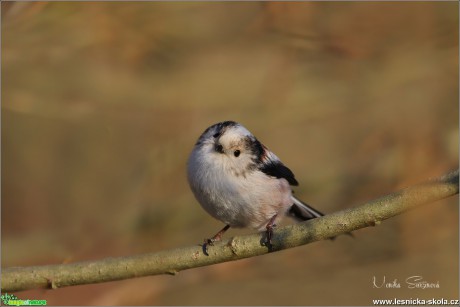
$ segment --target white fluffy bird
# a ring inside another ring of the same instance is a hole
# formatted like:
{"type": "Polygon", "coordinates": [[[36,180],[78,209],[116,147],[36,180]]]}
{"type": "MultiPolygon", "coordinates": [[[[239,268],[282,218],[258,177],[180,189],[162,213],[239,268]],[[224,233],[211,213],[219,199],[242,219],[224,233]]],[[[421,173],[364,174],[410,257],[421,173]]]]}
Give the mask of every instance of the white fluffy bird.
{"type": "Polygon", "coordinates": [[[196,198],[201,205],[210,215],[226,224],[224,228],[211,238],[204,241],[203,249],[207,254],[207,245],[219,240],[225,231],[232,227],[238,228],[247,227],[259,230],[265,230],[267,234],[267,244],[271,245],[272,230],[275,225],[285,214],[300,220],[307,220],[322,216],[323,214],[294,197],[290,185],[297,186],[298,183],[291,170],[282,163],[279,158],[260,142],[243,126],[233,121],[225,121],[213,125],[206,129],[198,139],[188,160],[187,173],[190,186],[196,198]]]}

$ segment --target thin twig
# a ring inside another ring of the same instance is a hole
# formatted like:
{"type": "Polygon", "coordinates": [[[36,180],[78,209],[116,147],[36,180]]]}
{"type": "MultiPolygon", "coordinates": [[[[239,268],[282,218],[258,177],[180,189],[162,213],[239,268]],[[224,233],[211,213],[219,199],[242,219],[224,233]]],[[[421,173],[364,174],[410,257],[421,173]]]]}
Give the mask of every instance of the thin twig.
{"type": "Polygon", "coordinates": [[[209,247],[209,256],[204,255],[201,246],[197,245],[153,253],[127,257],[111,258],[67,264],[26,267],[16,267],[3,269],[1,291],[6,292],[17,291],[36,288],[48,288],[55,289],[67,286],[96,283],[119,280],[151,275],[168,274],[175,274],[183,270],[251,257],[298,246],[325,239],[366,227],[375,225],[386,219],[402,213],[417,206],[436,201],[457,194],[459,190],[459,174],[458,170],[435,179],[405,189],[366,203],[360,206],[301,223],[278,228],[274,232],[271,251],[260,242],[264,241],[263,234],[254,234],[232,238],[209,247]]]}

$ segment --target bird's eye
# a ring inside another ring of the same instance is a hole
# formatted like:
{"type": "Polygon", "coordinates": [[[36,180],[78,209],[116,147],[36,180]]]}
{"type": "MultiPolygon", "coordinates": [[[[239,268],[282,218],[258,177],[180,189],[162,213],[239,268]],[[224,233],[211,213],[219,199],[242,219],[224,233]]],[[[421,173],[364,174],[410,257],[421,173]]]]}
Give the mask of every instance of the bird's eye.
{"type": "Polygon", "coordinates": [[[220,133],[218,132],[214,134],[213,137],[214,138],[216,138],[220,136],[220,133]]]}
{"type": "Polygon", "coordinates": [[[235,150],[234,152],[234,156],[237,157],[239,157],[240,153],[241,153],[240,150],[235,150]]]}

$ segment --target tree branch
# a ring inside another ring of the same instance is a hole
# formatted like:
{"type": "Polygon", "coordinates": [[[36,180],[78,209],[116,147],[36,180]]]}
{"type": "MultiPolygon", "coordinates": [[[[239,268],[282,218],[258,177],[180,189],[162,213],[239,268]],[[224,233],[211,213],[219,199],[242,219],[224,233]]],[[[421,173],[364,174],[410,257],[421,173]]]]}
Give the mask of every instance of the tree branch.
{"type": "MultiPolygon", "coordinates": [[[[110,258],[99,260],[65,264],[25,267],[13,267],[4,269],[2,273],[2,279],[1,292],[7,292],[37,288],[48,288],[55,289],[67,286],[106,282],[150,275],[169,274],[175,274],[179,271],[203,266],[246,258],[269,253],[268,248],[260,243],[264,241],[263,234],[259,233],[250,235],[235,237],[209,247],[209,256],[204,255],[201,246],[198,245],[153,253],[126,257],[110,258]]],[[[417,206],[458,194],[459,190],[459,171],[457,170],[443,176],[405,189],[366,203],[360,206],[338,212],[319,218],[296,224],[275,229],[272,241],[273,246],[272,251],[277,251],[302,245],[322,240],[369,226],[374,226],[384,220],[404,212],[417,206]]]]}

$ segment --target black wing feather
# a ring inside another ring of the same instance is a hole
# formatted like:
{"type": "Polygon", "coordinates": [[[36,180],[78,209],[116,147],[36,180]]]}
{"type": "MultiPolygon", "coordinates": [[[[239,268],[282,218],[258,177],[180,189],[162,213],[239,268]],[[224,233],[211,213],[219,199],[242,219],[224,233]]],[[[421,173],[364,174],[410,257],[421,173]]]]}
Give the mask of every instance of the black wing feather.
{"type": "Polygon", "coordinates": [[[255,155],[254,162],[256,167],[266,174],[273,177],[278,178],[283,178],[287,180],[290,185],[297,186],[298,183],[294,176],[293,172],[287,167],[273,154],[260,142],[253,136],[247,136],[245,141],[247,148],[255,155]]]}
{"type": "Polygon", "coordinates": [[[293,172],[287,167],[279,161],[267,160],[269,161],[266,161],[262,164],[261,171],[270,176],[272,176],[278,178],[282,178],[286,179],[289,183],[289,184],[294,186],[298,186],[298,183],[294,176],[293,172]]]}

